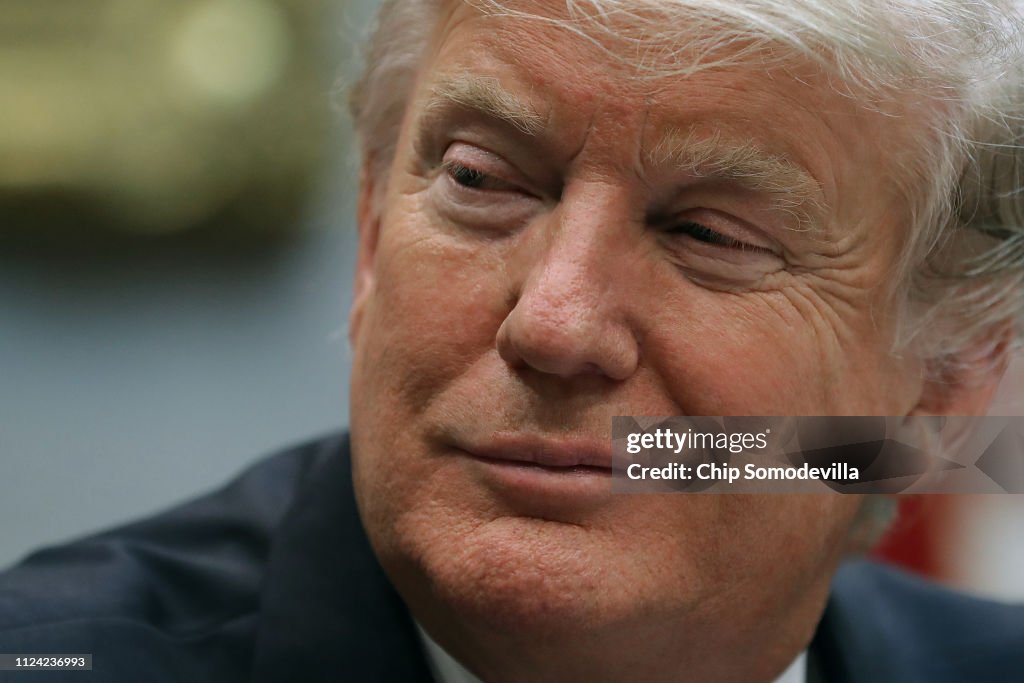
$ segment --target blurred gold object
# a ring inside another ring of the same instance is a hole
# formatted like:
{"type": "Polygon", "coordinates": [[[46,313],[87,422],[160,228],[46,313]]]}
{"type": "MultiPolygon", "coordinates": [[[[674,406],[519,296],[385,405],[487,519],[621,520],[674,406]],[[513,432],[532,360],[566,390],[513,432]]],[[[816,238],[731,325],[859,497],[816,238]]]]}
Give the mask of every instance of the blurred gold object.
{"type": "Polygon", "coordinates": [[[38,222],[74,231],[90,224],[123,231],[158,233],[181,231],[218,221],[249,230],[291,229],[308,187],[326,158],[330,81],[334,66],[325,3],[308,0],[0,0],[0,205],[4,231],[32,230],[38,222]]]}

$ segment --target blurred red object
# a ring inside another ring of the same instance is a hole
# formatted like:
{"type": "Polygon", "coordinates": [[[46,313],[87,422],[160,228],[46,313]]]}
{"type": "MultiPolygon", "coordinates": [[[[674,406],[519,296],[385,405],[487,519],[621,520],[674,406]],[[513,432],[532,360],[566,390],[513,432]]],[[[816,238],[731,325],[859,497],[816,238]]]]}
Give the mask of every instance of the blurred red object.
{"type": "Polygon", "coordinates": [[[954,502],[951,496],[937,495],[900,497],[897,518],[872,552],[872,556],[916,573],[941,581],[949,581],[952,568],[947,552],[947,541],[952,530],[951,525],[954,502]]]}

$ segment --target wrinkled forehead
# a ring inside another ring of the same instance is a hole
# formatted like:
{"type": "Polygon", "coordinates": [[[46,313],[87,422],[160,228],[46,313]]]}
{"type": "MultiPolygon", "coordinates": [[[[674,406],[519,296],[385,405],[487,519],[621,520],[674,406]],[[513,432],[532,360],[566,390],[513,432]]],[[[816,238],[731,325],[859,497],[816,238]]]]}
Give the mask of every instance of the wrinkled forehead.
{"type": "MultiPolygon", "coordinates": [[[[701,44],[692,28],[673,34],[677,39],[643,37],[638,26],[653,32],[651,13],[623,11],[613,16],[571,11],[554,3],[509,2],[501,12],[491,2],[450,0],[438,23],[431,53],[421,73],[419,96],[428,114],[449,104],[504,122],[527,135],[536,136],[556,131],[569,148],[584,145],[584,137],[632,138],[646,160],[672,161],[676,167],[698,168],[744,179],[754,189],[787,194],[804,218],[835,203],[838,188],[851,180],[843,175],[867,168],[876,174],[905,165],[890,150],[902,149],[899,118],[864,107],[863,101],[837,89],[835,79],[818,64],[791,53],[757,53],[754,42],[723,41],[713,32],[723,27],[703,27],[707,35],[701,44]],[[579,140],[568,140],[578,130],[579,140]]],[[[877,197],[886,208],[899,201],[895,195],[877,197]]]]}
{"type": "MultiPolygon", "coordinates": [[[[667,79],[723,68],[746,69],[753,74],[786,72],[798,79],[821,78],[829,88],[865,108],[893,117],[950,95],[944,84],[937,84],[922,61],[914,34],[942,27],[904,26],[909,21],[927,24],[928,11],[902,18],[897,6],[842,0],[825,3],[780,3],[775,0],[566,0],[428,0],[440,5],[434,40],[453,25],[472,17],[481,18],[493,32],[502,36],[500,45],[519,62],[527,63],[540,46],[564,54],[564,66],[600,64],[603,73],[626,78],[634,90],[657,88],[667,79]],[[535,37],[541,33],[548,38],[537,43],[535,37]]],[[[562,86],[571,89],[576,82],[568,73],[562,86]]]]}
{"type": "MultiPolygon", "coordinates": [[[[680,79],[706,72],[730,71],[734,78],[745,76],[750,82],[779,77],[809,84],[823,94],[842,96],[859,108],[891,118],[902,118],[934,98],[924,78],[915,79],[891,45],[874,44],[884,40],[897,41],[901,31],[895,25],[872,36],[860,35],[853,19],[838,11],[832,16],[777,17],[778,3],[770,0],[593,0],[566,3],[536,0],[434,0],[441,3],[433,35],[434,52],[461,25],[472,21],[484,27],[477,35],[497,35],[487,48],[494,56],[532,71],[554,59],[561,73],[558,88],[580,102],[606,94],[623,98],[649,97],[665,91],[680,79]],[[817,20],[823,25],[807,29],[817,20]]],[[[489,53],[464,45],[458,48],[472,53],[471,63],[484,67],[495,61],[489,53]]]]}

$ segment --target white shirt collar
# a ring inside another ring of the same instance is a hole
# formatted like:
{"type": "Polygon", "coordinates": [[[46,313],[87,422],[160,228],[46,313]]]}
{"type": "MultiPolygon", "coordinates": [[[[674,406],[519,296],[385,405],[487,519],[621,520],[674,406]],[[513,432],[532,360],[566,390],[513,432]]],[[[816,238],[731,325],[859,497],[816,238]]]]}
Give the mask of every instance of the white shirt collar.
{"type": "MultiPolygon", "coordinates": [[[[471,673],[429,637],[425,631],[417,623],[417,628],[426,650],[431,671],[436,683],[483,683],[471,673]]],[[[774,683],[806,683],[807,657],[807,651],[802,651],[786,670],[778,677],[774,683]]]]}

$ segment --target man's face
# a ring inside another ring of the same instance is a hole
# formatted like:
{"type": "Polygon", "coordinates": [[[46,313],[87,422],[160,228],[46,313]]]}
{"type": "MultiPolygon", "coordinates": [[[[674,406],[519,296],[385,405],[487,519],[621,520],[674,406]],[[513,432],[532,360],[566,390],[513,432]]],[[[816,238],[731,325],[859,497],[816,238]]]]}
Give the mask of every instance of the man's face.
{"type": "Polygon", "coordinates": [[[593,44],[547,23],[485,16],[454,2],[446,10],[410,104],[378,211],[366,201],[353,327],[352,423],[357,493],[364,524],[388,572],[423,620],[439,613],[491,631],[553,637],[646,624],[700,628],[707,638],[745,642],[771,628],[787,633],[795,652],[809,637],[859,500],[854,497],[611,495],[608,472],[612,415],[722,415],[909,414],[921,399],[920,368],[889,353],[893,330],[887,288],[906,230],[883,152],[898,141],[892,123],[829,89],[827,78],[814,72],[737,66],[676,77],[639,79],[593,44]]]}

